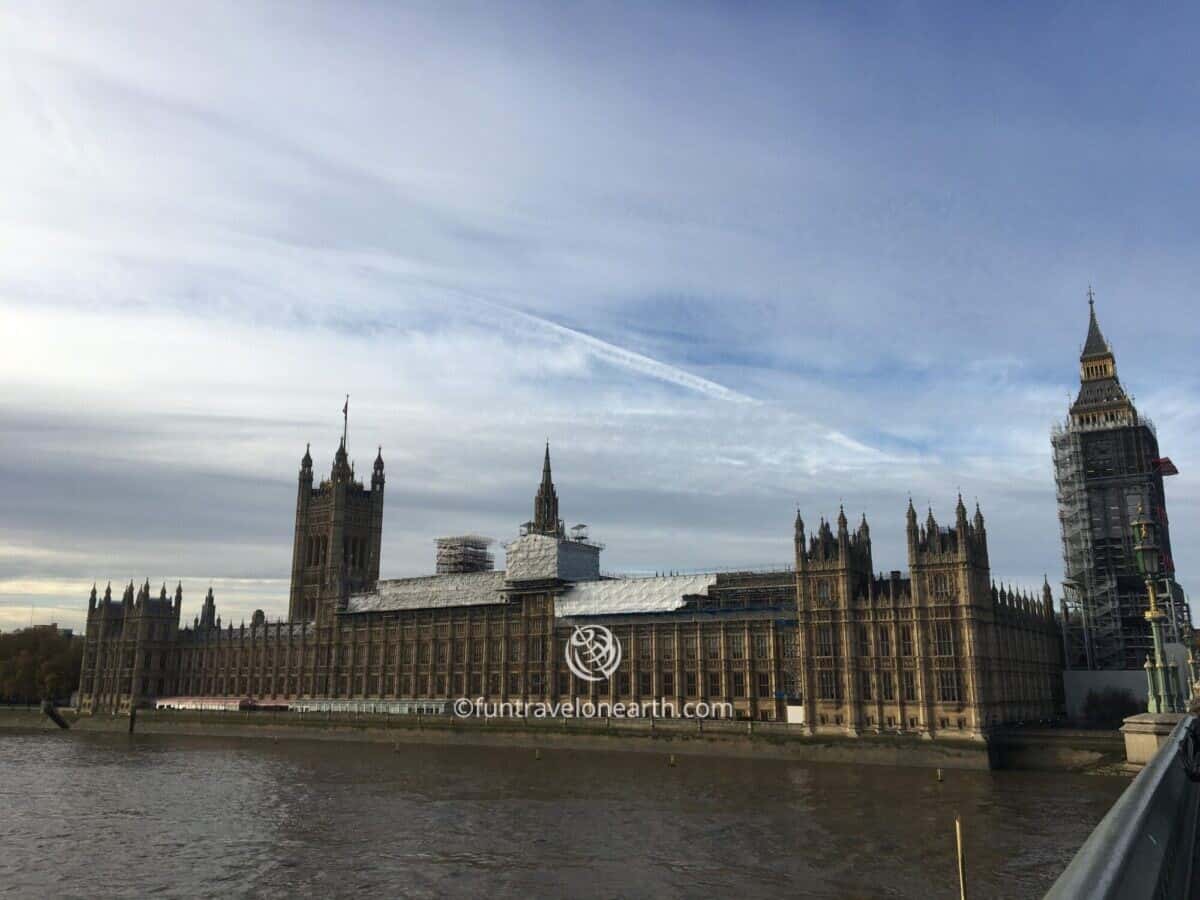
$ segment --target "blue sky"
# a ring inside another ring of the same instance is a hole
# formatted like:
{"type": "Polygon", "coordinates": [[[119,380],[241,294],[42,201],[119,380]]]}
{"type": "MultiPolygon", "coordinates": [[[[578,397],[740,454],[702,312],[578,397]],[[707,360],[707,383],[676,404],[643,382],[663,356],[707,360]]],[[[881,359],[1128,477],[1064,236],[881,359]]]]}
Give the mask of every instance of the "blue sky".
{"type": "Polygon", "coordinates": [[[91,581],[183,580],[189,618],[211,579],[226,618],[284,612],[297,462],[310,440],[318,469],[331,465],[344,393],[351,393],[350,451],[364,468],[382,443],[388,476],[383,572],[396,576],[431,570],[434,536],[470,529],[506,540],[529,515],[545,437],[551,439],[563,514],[606,543],[605,568],[638,571],[789,563],[791,517],[868,513],[878,569],[903,568],[902,515],[908,496],[948,520],[958,488],[985,509],[995,577],[1030,586],[1062,577],[1048,434],[1074,392],[1090,282],[1123,379],[1182,472],[1167,485],[1177,562],[1186,588],[1198,557],[1196,316],[1198,103],[1195,9],[938,5],[450,4],[37,4],[8,4],[0,14],[0,128],[5,144],[0,190],[0,629],[50,619],[78,625],[91,581]]]}

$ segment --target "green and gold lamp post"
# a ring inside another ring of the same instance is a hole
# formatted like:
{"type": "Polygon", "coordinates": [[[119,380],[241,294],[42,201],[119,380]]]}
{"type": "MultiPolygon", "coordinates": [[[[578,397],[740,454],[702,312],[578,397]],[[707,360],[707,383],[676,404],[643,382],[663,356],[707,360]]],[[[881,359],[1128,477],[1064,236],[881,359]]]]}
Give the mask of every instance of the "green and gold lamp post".
{"type": "Polygon", "coordinates": [[[1148,713],[1180,713],[1184,711],[1178,680],[1178,672],[1175,666],[1167,662],[1164,655],[1162,630],[1165,613],[1157,604],[1156,587],[1160,563],[1160,549],[1156,540],[1156,525],[1139,507],[1137,519],[1132,522],[1135,540],[1134,550],[1139,570],[1146,582],[1149,604],[1145,617],[1150,624],[1153,641],[1153,658],[1147,658],[1145,665],[1148,681],[1148,713]]]}

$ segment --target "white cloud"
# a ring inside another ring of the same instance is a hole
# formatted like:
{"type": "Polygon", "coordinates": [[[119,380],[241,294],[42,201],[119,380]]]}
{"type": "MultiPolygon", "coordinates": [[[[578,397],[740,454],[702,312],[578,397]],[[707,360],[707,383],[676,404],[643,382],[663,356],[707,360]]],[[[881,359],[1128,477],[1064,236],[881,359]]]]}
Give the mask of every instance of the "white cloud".
{"type": "Polygon", "coordinates": [[[269,15],[240,4],[204,4],[188,8],[12,6],[0,13],[0,129],[6,136],[0,183],[0,547],[0,622],[19,622],[31,597],[53,612],[77,608],[94,578],[228,578],[228,608],[282,610],[295,463],[309,440],[322,466],[336,441],[342,394],[352,394],[351,449],[364,465],[382,443],[389,466],[385,569],[394,575],[428,570],[433,535],[472,527],[504,537],[527,515],[545,436],[552,440],[566,515],[586,519],[607,544],[606,565],[647,570],[788,561],[792,506],[810,517],[866,508],[881,569],[903,566],[900,525],[907,495],[948,515],[957,488],[985,505],[996,572],[1029,582],[1060,569],[1047,429],[1064,414],[1084,325],[1083,286],[1097,282],[1102,323],[1117,345],[1121,370],[1183,474],[1169,483],[1177,561],[1187,580],[1200,514],[1194,476],[1200,403],[1192,367],[1195,221],[1187,141],[1171,108],[1138,98],[1138,131],[1111,128],[1107,70],[1075,86],[1071,118],[1040,94],[1009,45],[949,67],[956,43],[897,14],[894,42],[826,17],[643,6],[613,17],[578,8],[494,19],[488,7],[286,7],[269,15]]]}

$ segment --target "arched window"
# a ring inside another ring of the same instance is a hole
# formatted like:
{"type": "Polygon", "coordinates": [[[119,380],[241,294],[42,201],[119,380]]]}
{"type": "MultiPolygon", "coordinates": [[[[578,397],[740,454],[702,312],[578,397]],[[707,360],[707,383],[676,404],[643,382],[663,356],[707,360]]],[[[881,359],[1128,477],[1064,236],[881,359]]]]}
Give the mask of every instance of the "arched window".
{"type": "Polygon", "coordinates": [[[828,580],[823,579],[817,582],[817,600],[819,605],[825,607],[832,605],[832,597],[831,586],[828,580]]]}
{"type": "Polygon", "coordinates": [[[936,601],[941,602],[949,602],[952,598],[951,582],[950,577],[947,573],[938,573],[933,576],[932,592],[936,601]]]}

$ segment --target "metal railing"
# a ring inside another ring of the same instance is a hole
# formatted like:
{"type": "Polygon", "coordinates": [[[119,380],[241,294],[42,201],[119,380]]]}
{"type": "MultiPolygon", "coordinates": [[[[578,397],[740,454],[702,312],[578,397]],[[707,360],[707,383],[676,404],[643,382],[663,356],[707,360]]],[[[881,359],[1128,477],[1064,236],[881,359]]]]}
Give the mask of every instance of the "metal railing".
{"type": "Polygon", "coordinates": [[[1191,896],[1196,852],[1197,822],[1200,799],[1200,719],[1190,715],[1181,720],[1160,749],[1114,804],[1046,895],[1047,900],[1123,898],[1181,898],[1191,896]]]}

